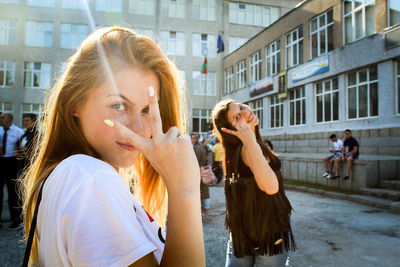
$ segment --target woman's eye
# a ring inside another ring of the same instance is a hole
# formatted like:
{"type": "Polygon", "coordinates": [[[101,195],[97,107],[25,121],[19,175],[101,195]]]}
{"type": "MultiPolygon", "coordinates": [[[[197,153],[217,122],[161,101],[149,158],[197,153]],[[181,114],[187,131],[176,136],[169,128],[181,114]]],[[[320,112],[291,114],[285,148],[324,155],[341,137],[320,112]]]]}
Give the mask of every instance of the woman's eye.
{"type": "Polygon", "coordinates": [[[235,120],[239,120],[240,118],[240,114],[239,114],[235,116],[235,120]]]}
{"type": "Polygon", "coordinates": [[[124,111],[126,110],[126,106],[122,103],[115,103],[117,104],[113,104],[112,107],[114,110],[119,111],[124,111]]]}
{"type": "Polygon", "coordinates": [[[149,107],[147,107],[143,109],[142,112],[142,113],[147,114],[149,114],[149,107]]]}

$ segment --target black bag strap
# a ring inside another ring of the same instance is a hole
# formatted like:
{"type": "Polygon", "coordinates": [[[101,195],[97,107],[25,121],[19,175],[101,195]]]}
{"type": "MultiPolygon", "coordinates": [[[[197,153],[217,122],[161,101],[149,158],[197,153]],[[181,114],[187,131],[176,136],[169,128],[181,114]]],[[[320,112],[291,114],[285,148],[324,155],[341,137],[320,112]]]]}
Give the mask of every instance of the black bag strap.
{"type": "Polygon", "coordinates": [[[37,222],[37,217],[39,206],[42,196],[42,192],[44,184],[46,180],[44,180],[40,188],[37,199],[35,207],[34,214],[32,218],[29,234],[25,251],[24,258],[22,265],[22,267],[27,267],[28,265],[30,255],[33,241],[34,236],[36,228],[37,222]]]}

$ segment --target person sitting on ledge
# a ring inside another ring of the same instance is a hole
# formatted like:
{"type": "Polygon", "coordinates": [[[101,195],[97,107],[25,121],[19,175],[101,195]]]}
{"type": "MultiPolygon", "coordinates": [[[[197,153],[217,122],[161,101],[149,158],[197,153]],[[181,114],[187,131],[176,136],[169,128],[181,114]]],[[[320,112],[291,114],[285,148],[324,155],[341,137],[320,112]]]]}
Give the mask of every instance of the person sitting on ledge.
{"type": "Polygon", "coordinates": [[[342,155],[343,142],[339,139],[337,138],[336,134],[331,134],[330,137],[331,142],[332,141],[333,145],[333,149],[329,150],[331,154],[323,159],[325,169],[325,173],[321,176],[327,179],[335,179],[340,177],[339,174],[339,162],[336,161],[336,159],[340,159],[342,155]],[[333,167],[335,163],[335,174],[333,177],[333,167]]]}
{"type": "Polygon", "coordinates": [[[359,145],[357,140],[353,137],[352,138],[352,134],[351,130],[347,129],[345,131],[345,136],[346,136],[342,150],[342,161],[347,161],[347,175],[343,178],[347,181],[350,177],[351,169],[352,169],[353,161],[359,157],[359,145]],[[345,151],[345,147],[348,147],[348,151],[346,154],[345,151]]]}

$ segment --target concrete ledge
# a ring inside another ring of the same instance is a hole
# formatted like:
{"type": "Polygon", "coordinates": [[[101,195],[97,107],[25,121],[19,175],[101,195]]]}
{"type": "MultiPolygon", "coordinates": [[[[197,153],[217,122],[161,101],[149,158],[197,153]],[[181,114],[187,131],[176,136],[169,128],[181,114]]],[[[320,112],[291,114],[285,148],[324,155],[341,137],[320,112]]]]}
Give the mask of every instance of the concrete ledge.
{"type": "Polygon", "coordinates": [[[390,211],[397,214],[400,214],[400,202],[394,202],[386,199],[382,199],[374,197],[361,195],[357,194],[346,194],[337,192],[333,192],[320,189],[311,188],[311,187],[288,184],[285,184],[285,189],[303,192],[325,196],[332,198],[351,201],[357,203],[372,206],[390,211]]]}

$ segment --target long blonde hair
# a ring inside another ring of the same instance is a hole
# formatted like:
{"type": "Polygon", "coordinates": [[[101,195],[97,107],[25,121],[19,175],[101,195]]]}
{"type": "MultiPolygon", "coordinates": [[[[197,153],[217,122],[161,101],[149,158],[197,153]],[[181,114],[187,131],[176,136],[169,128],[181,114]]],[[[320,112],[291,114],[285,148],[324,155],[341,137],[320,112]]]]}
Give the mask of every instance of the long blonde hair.
{"type": "MultiPolygon", "coordinates": [[[[97,30],[87,37],[73,55],[66,61],[66,70],[57,81],[52,89],[44,106],[43,114],[39,135],[34,146],[30,167],[26,171],[21,179],[23,202],[23,212],[25,224],[25,232],[29,233],[37,196],[41,184],[61,161],[70,156],[78,153],[85,154],[98,158],[101,156],[93,149],[85,138],[82,130],[72,112],[77,105],[86,101],[89,92],[105,81],[106,73],[102,65],[106,61],[112,70],[122,66],[135,66],[154,73],[158,77],[160,86],[160,111],[164,133],[172,126],[177,126],[181,132],[186,132],[186,110],[184,106],[183,94],[179,81],[179,75],[175,64],[168,59],[151,39],[137,34],[131,29],[113,26],[97,30]]],[[[156,218],[157,222],[161,225],[165,224],[167,199],[165,185],[160,176],[141,153],[134,164],[137,179],[134,192],[137,199],[142,202],[145,209],[156,218]]],[[[39,264],[37,236],[35,235],[32,250],[30,263],[39,264]]]]}

